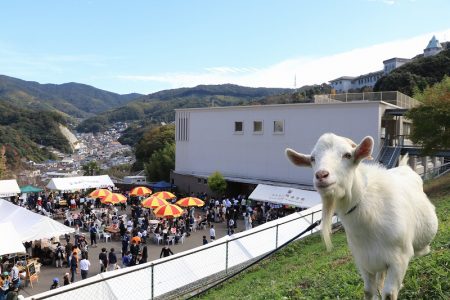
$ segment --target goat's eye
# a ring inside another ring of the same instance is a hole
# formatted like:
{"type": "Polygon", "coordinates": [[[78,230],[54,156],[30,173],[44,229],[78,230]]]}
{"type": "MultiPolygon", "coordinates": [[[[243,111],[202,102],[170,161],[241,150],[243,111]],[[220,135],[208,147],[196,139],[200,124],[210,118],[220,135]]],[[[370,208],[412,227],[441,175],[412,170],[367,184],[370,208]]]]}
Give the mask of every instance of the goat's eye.
{"type": "Polygon", "coordinates": [[[343,156],[343,158],[349,159],[353,158],[352,157],[351,153],[345,153],[343,156]]]}
{"type": "Polygon", "coordinates": [[[313,156],[311,156],[310,159],[311,162],[315,162],[315,157],[313,156]]]}

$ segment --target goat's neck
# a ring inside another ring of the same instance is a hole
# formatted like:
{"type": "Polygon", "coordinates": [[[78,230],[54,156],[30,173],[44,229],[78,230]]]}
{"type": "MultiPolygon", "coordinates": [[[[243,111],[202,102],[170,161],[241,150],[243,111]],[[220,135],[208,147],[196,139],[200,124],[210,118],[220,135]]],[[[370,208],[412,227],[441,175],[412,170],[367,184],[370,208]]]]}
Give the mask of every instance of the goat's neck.
{"type": "Polygon", "coordinates": [[[338,213],[342,216],[349,212],[353,208],[358,205],[362,199],[362,195],[363,195],[367,185],[366,175],[362,171],[361,173],[360,167],[357,167],[354,172],[352,178],[349,178],[349,183],[342,198],[337,201],[337,205],[336,209],[338,213]]]}

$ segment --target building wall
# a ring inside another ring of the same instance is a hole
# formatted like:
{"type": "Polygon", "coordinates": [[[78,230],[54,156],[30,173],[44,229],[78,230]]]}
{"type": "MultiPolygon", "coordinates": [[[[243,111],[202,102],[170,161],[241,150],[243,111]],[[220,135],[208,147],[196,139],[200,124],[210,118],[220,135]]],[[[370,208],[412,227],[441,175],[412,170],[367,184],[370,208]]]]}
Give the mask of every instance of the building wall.
{"type": "Polygon", "coordinates": [[[377,102],[353,102],[351,103],[323,104],[306,104],[276,105],[176,110],[177,133],[175,173],[189,174],[200,176],[208,176],[215,171],[221,172],[225,177],[250,178],[256,180],[264,180],[289,183],[312,184],[311,169],[294,167],[286,158],[284,152],[287,147],[293,148],[300,152],[309,153],[317,140],[323,133],[331,132],[351,138],[357,143],[364,137],[368,135],[373,136],[375,140],[375,156],[378,152],[380,137],[381,117],[384,105],[377,102]],[[273,121],[284,121],[284,133],[273,133],[273,121]],[[263,121],[263,132],[259,134],[253,132],[253,121],[263,121]],[[234,133],[235,121],[243,122],[243,133],[234,133]]]}
{"type": "Polygon", "coordinates": [[[333,89],[335,89],[336,93],[339,93],[346,92],[350,89],[352,88],[352,81],[349,79],[340,79],[342,80],[330,81],[330,82],[333,89]]]}

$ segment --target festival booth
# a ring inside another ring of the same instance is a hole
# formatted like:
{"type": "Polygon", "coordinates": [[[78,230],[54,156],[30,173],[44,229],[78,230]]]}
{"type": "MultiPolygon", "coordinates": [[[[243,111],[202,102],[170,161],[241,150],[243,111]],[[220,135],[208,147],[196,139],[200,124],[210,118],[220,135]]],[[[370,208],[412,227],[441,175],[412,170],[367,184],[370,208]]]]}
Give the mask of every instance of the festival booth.
{"type": "Polygon", "coordinates": [[[52,259],[46,255],[54,252],[61,235],[74,232],[74,229],[66,226],[48,217],[33,212],[3,199],[0,199],[0,230],[1,250],[0,255],[9,254],[4,261],[13,264],[17,261],[22,261],[21,272],[26,273],[26,278],[31,284],[33,279],[37,279],[41,264],[41,259],[52,259]],[[39,258],[32,256],[31,245],[29,250],[24,248],[23,242],[33,242],[35,250],[35,256],[39,256],[39,258]]]}
{"type": "Polygon", "coordinates": [[[276,204],[292,206],[301,208],[306,209],[317,205],[321,203],[321,199],[319,194],[315,191],[311,191],[289,187],[267,185],[265,184],[258,184],[258,185],[248,198],[255,201],[267,202],[276,204]]]}
{"type": "Polygon", "coordinates": [[[108,175],[101,175],[99,176],[88,176],[74,177],[54,178],[50,180],[46,187],[51,190],[66,191],[72,191],[88,189],[93,188],[101,188],[114,187],[114,184],[108,175]]]}
{"type": "Polygon", "coordinates": [[[14,179],[10,180],[0,180],[0,197],[6,197],[15,196],[21,192],[16,180],[14,179]]]}

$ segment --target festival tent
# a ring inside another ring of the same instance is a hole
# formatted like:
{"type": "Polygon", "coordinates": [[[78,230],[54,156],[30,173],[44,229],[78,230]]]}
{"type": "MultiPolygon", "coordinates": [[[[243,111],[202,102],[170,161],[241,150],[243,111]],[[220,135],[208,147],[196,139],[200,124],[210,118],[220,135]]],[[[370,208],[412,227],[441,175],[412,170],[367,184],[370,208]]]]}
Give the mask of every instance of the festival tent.
{"type": "Polygon", "coordinates": [[[160,181],[152,185],[149,185],[154,189],[158,190],[162,190],[171,189],[172,188],[172,184],[169,183],[165,181],[160,181]]]}
{"type": "Polygon", "coordinates": [[[72,191],[93,188],[100,188],[113,187],[114,184],[108,175],[102,175],[98,176],[88,176],[74,177],[54,178],[50,180],[46,187],[51,190],[68,191],[72,191]]]}
{"type": "Polygon", "coordinates": [[[35,187],[31,185],[27,185],[27,186],[20,187],[21,194],[22,193],[37,193],[43,191],[41,188],[35,187]]]}
{"type": "Polygon", "coordinates": [[[15,196],[21,192],[16,180],[12,179],[14,180],[0,180],[0,197],[4,197],[15,196]]]}
{"type": "Polygon", "coordinates": [[[31,241],[58,236],[68,233],[74,232],[74,229],[64,225],[50,218],[33,212],[29,210],[14,204],[4,199],[0,199],[0,223],[12,223],[15,229],[21,242],[31,241]]]}
{"type": "Polygon", "coordinates": [[[309,208],[321,203],[321,198],[319,194],[315,191],[311,191],[299,189],[288,187],[267,185],[263,184],[258,184],[258,185],[248,198],[252,200],[267,202],[284,205],[289,205],[297,207],[305,208],[309,208]]]}
{"type": "Polygon", "coordinates": [[[5,223],[0,223],[0,239],[3,243],[0,243],[0,255],[10,254],[15,253],[22,253],[26,251],[24,246],[21,241],[17,232],[13,226],[9,221],[5,223]]]}

